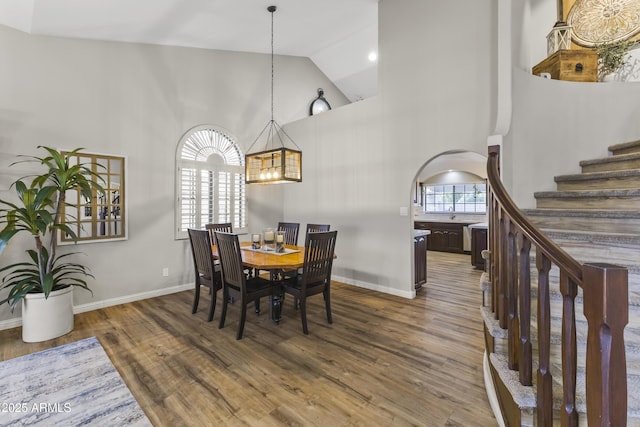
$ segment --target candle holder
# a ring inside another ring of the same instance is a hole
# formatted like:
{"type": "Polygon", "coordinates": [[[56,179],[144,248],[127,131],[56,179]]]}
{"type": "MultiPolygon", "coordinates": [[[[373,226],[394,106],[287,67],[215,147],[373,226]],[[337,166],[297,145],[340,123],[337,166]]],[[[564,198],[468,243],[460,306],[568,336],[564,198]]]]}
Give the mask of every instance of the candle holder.
{"type": "Polygon", "coordinates": [[[251,236],[252,242],[252,248],[255,249],[260,249],[261,245],[261,235],[260,233],[259,233],[252,234],[252,238],[251,236]]]}
{"type": "Polygon", "coordinates": [[[268,228],[263,231],[263,234],[264,250],[269,251],[275,251],[276,236],[276,232],[272,229],[268,228]]]}
{"type": "Polygon", "coordinates": [[[280,230],[276,232],[276,239],[275,250],[278,254],[284,252],[285,248],[285,231],[280,230]]]}

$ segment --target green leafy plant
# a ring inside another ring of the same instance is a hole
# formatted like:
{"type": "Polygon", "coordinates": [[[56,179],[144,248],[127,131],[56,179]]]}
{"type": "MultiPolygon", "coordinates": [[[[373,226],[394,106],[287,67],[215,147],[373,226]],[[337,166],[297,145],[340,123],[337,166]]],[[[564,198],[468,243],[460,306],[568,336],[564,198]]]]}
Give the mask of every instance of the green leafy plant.
{"type": "Polygon", "coordinates": [[[0,289],[10,288],[8,296],[0,301],[0,304],[8,303],[12,310],[28,293],[43,293],[46,299],[51,292],[71,286],[77,286],[90,291],[85,278],[93,277],[85,266],[67,261],[66,257],[76,254],[76,251],[57,256],[57,232],[66,233],[75,241],[77,237],[74,231],[62,221],[65,206],[75,206],[66,202],[66,192],[70,190],[78,190],[84,198],[91,199],[94,191],[104,193],[103,187],[97,182],[101,177],[85,164],[72,164],[69,159],[82,149],[78,148],[66,154],[48,147],[38,146],[49,153],[45,157],[25,156],[24,160],[12,164],[27,162],[37,162],[46,167],[47,172],[33,177],[28,186],[25,181],[28,177],[19,179],[13,183],[19,201],[15,203],[7,200],[0,199],[0,225],[4,225],[0,233],[0,255],[11,239],[19,233],[29,233],[35,240],[35,249],[27,249],[28,261],[11,264],[0,268],[5,274],[0,283],[0,289]]]}
{"type": "Polygon", "coordinates": [[[598,58],[598,70],[600,77],[617,71],[623,67],[626,64],[628,52],[638,43],[636,41],[632,41],[627,39],[615,42],[608,42],[597,44],[592,48],[596,51],[598,58]]]}

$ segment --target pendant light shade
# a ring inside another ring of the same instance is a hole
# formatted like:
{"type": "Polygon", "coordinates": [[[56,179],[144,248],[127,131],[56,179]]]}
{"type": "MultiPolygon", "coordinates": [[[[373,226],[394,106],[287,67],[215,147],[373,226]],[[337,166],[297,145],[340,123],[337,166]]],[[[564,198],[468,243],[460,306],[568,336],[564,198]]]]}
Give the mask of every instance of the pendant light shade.
{"type": "Polygon", "coordinates": [[[294,142],[278,124],[273,117],[274,104],[273,99],[274,66],[273,31],[273,15],[276,10],[276,6],[270,6],[266,9],[271,13],[271,119],[253,142],[245,156],[245,180],[246,184],[259,183],[269,183],[302,182],[302,153],[294,142]],[[262,151],[250,152],[256,143],[258,147],[262,147],[262,151]],[[297,149],[286,148],[287,141],[293,144],[297,149]]]}

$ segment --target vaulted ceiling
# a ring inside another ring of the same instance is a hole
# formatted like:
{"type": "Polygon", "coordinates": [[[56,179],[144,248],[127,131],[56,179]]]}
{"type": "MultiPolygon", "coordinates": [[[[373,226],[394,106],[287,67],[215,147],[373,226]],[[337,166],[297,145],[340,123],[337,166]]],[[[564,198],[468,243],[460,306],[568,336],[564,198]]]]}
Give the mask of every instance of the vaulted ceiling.
{"type": "Polygon", "coordinates": [[[377,61],[369,61],[369,54],[377,51],[377,22],[378,0],[127,0],[0,0],[0,24],[15,28],[33,35],[40,35],[178,46],[262,53],[270,53],[271,19],[267,6],[277,5],[274,17],[274,49],[276,54],[309,57],[344,94],[352,102],[367,98],[377,94],[377,61]]]}

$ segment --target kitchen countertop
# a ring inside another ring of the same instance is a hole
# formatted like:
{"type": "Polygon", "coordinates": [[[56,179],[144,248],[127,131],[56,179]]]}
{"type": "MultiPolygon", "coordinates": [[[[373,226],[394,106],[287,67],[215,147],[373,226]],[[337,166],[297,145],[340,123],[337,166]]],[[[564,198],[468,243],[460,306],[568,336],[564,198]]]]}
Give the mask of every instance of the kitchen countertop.
{"type": "Polygon", "coordinates": [[[424,230],[414,229],[414,237],[417,237],[429,235],[431,234],[431,231],[429,230],[424,230]]]}
{"type": "Polygon", "coordinates": [[[481,229],[488,229],[488,223],[484,222],[482,223],[477,223],[469,225],[469,228],[474,229],[474,228],[481,229]]]}
{"type": "Polygon", "coordinates": [[[485,222],[486,224],[487,218],[485,215],[477,215],[477,218],[475,218],[469,214],[461,215],[455,217],[451,220],[450,215],[444,214],[440,215],[418,215],[414,217],[414,222],[432,222],[445,223],[460,224],[467,225],[480,223],[485,222]]]}

